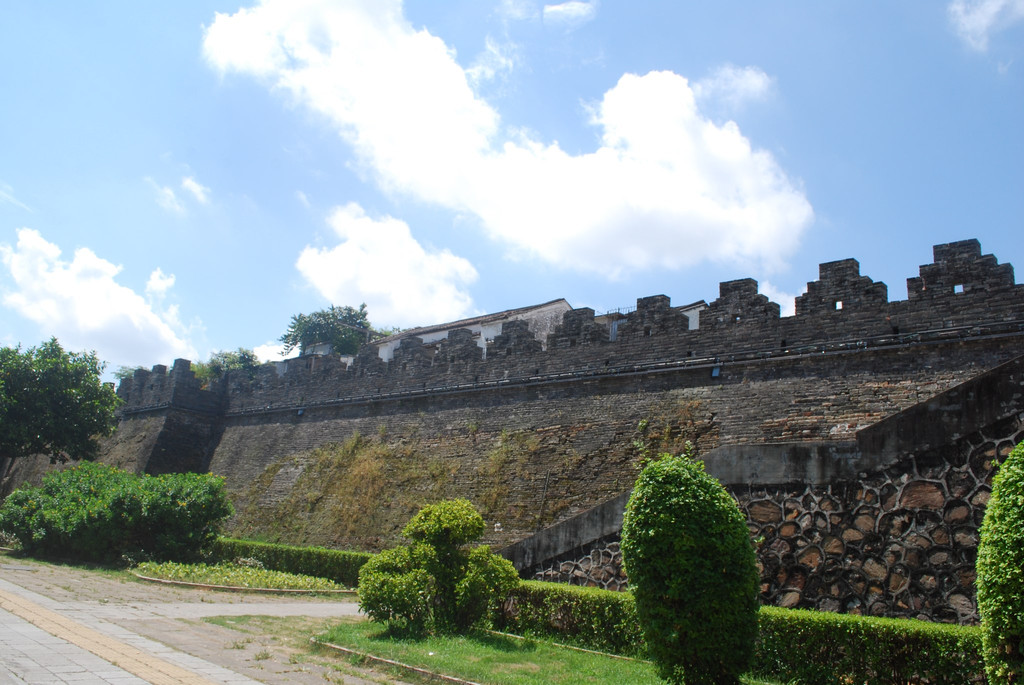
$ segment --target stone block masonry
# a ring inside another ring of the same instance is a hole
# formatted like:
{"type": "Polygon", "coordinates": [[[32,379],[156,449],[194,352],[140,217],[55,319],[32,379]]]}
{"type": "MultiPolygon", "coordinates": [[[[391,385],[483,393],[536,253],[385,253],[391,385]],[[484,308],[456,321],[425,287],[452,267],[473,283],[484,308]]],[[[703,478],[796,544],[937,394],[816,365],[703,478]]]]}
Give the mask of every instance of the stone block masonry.
{"type": "MultiPolygon", "coordinates": [[[[982,253],[977,240],[935,246],[934,260],[908,281],[909,299],[890,303],[885,285],[862,275],[855,259],[824,263],[788,318],[747,279],[723,283],[715,300],[676,308],[663,294],[639,299],[635,311],[609,318],[583,308],[567,312],[541,341],[524,319],[511,320],[482,348],[472,332],[453,324],[445,337],[392,339],[388,362],[371,343],[347,363],[337,356],[307,356],[262,368],[254,379],[234,373],[202,389],[184,360],[137,373],[118,387],[123,404],[120,427],[105,449],[109,457],[148,471],[207,469],[225,476],[232,491],[272,513],[287,502],[295,516],[317,523],[300,529],[307,542],[376,548],[393,543],[412,506],[443,496],[467,496],[483,509],[491,529],[487,542],[506,546],[630,490],[640,450],[673,450],[692,438],[706,455],[717,449],[855,442],[859,433],[1024,353],[1024,286],[1015,284],[1012,267],[982,253]],[[296,488],[322,488],[307,472],[317,447],[348,442],[357,434],[374,443],[380,463],[341,464],[340,477],[380,482],[368,512],[335,500],[338,492],[295,493],[296,488]]],[[[806,463],[781,462],[794,476],[769,483],[738,483],[757,501],[784,503],[840,485],[799,480],[821,470],[817,456],[806,463]]],[[[800,530],[808,544],[779,552],[779,568],[790,569],[805,547],[820,553],[819,569],[829,564],[832,547],[800,530]]],[[[780,600],[800,582],[788,570],[782,579],[770,560],[763,562],[772,602],[780,600]]],[[[875,611],[871,591],[837,589],[839,610],[853,609],[849,597],[859,596],[864,611],[875,611]]],[[[886,562],[886,584],[895,565],[880,552],[843,540],[842,560],[853,551],[886,562]]],[[[821,594],[805,580],[797,605],[817,605],[821,594]]],[[[780,548],[801,536],[778,536],[780,548]]]]}

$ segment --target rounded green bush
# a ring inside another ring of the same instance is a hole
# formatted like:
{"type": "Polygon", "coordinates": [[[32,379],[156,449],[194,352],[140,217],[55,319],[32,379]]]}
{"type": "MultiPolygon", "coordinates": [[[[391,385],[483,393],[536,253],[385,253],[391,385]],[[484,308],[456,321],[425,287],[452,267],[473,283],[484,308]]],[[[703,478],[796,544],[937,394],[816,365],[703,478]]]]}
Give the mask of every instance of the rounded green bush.
{"type": "Polygon", "coordinates": [[[433,579],[422,567],[423,558],[429,552],[421,547],[406,546],[386,550],[374,556],[360,568],[358,590],[360,608],[371,620],[383,624],[390,632],[421,635],[429,631],[435,586],[433,579]]]}
{"type": "Polygon", "coordinates": [[[621,551],[640,622],[643,626],[649,654],[664,680],[691,685],[737,683],[752,661],[758,626],[757,622],[759,581],[754,554],[744,516],[719,482],[704,471],[703,463],[681,456],[665,455],[643,468],[627,505],[623,523],[621,551]]]}
{"type": "Polygon", "coordinates": [[[373,620],[383,623],[392,631],[415,634],[432,631],[461,632],[473,627],[519,583],[518,576],[510,561],[491,553],[487,545],[469,549],[468,544],[478,539],[484,531],[483,519],[468,500],[457,499],[426,506],[410,520],[402,533],[414,543],[381,553],[362,567],[359,577],[360,606],[373,620]]]}
{"type": "Polygon", "coordinates": [[[470,502],[465,499],[452,499],[425,506],[411,519],[403,530],[404,536],[415,541],[424,543],[444,552],[452,551],[480,538],[485,526],[483,519],[470,502]]]}
{"type": "Polygon", "coordinates": [[[994,476],[991,496],[980,531],[980,538],[976,565],[978,606],[983,628],[983,654],[988,681],[994,685],[1024,682],[1024,443],[1020,443],[1010,454],[994,476]]]}

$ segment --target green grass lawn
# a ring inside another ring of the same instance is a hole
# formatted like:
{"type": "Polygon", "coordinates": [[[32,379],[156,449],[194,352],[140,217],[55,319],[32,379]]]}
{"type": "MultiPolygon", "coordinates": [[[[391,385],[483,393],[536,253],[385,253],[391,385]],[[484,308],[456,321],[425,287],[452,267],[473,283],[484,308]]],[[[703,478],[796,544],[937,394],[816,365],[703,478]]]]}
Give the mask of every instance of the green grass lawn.
{"type": "MultiPolygon", "coordinates": [[[[619,685],[657,685],[663,682],[657,676],[653,665],[647,662],[622,659],[600,654],[575,650],[538,640],[524,640],[481,632],[470,636],[433,636],[422,639],[397,638],[386,635],[380,626],[365,620],[354,620],[340,623],[318,636],[320,640],[420,668],[488,685],[565,685],[613,683],[619,685]]],[[[744,680],[748,685],[773,685],[770,681],[744,680]]]]}

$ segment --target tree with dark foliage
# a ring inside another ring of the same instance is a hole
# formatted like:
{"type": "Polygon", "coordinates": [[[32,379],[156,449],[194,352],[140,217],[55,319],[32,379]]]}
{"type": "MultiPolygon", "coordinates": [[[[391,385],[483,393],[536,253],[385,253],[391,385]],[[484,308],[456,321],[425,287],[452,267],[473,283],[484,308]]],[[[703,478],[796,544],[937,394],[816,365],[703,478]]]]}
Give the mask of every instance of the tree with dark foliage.
{"type": "Polygon", "coordinates": [[[312,346],[321,343],[330,343],[335,354],[355,354],[359,348],[374,333],[369,322],[365,302],[358,309],[348,306],[332,306],[327,309],[316,311],[308,315],[300,314],[293,316],[287,331],[280,338],[286,354],[297,347],[302,355],[312,346]]]}
{"type": "Polygon", "coordinates": [[[47,455],[52,463],[94,459],[98,452],[98,438],[111,434],[116,426],[115,411],[119,401],[112,386],[101,382],[100,377],[104,367],[93,352],[76,353],[65,351],[56,339],[52,339],[38,346],[22,351],[20,346],[0,348],[0,464],[5,464],[0,474],[6,475],[16,458],[37,454],[47,455]]]}

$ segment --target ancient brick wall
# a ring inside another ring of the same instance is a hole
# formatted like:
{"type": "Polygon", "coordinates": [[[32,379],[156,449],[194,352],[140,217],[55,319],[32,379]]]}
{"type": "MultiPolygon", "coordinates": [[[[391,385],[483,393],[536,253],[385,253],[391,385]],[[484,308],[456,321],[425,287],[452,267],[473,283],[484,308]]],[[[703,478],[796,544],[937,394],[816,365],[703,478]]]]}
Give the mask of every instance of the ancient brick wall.
{"type": "MultiPolygon", "coordinates": [[[[542,344],[523,321],[509,321],[483,351],[467,329],[426,345],[413,336],[401,340],[386,363],[369,344],[350,363],[333,356],[309,356],[262,368],[254,379],[233,373],[204,390],[184,360],[137,373],[117,389],[125,402],[120,429],[108,445],[107,454],[150,470],[207,469],[223,475],[243,506],[305,518],[312,525],[297,529],[309,543],[378,548],[397,541],[397,532],[417,505],[442,497],[467,496],[483,509],[490,528],[486,542],[508,544],[623,493],[634,482],[639,449],[674,451],[691,438],[706,452],[722,446],[852,441],[859,432],[1024,353],[1024,286],[1015,284],[1011,266],[982,253],[976,240],[935,246],[933,262],[908,281],[909,300],[889,303],[886,286],[862,275],[855,259],[824,263],[788,318],[747,279],[724,283],[691,330],[689,317],[662,294],[637,300],[636,309],[618,320],[615,337],[591,309],[568,311],[542,344]],[[309,487],[314,449],[346,442],[363,435],[386,460],[366,474],[346,465],[330,477],[377,479],[372,517],[320,491],[308,493],[308,506],[296,507],[296,487],[309,487]],[[323,516],[333,506],[345,520],[323,516]]],[[[762,548],[767,598],[774,602],[867,611],[927,611],[938,617],[970,615],[947,575],[938,580],[945,609],[907,604],[900,588],[909,550],[897,562],[874,547],[882,512],[865,542],[846,540],[865,522],[862,497],[897,487],[896,508],[948,528],[946,503],[963,500],[946,478],[963,464],[950,460],[945,475],[923,478],[944,485],[942,511],[934,516],[900,504],[904,486],[925,466],[914,460],[856,483],[777,485],[736,493],[767,540],[762,548]],[[836,589],[820,574],[847,559],[866,584],[836,589]],[[823,516],[830,522],[820,540],[802,526],[823,516]],[[808,500],[791,523],[787,502],[808,500]],[[782,513],[779,521],[757,520],[776,504],[782,513]]],[[[947,545],[939,528],[923,529],[922,537],[957,559],[965,558],[952,527],[947,545]]],[[[610,540],[585,566],[616,555],[610,540]]],[[[913,571],[906,583],[920,589],[931,581],[913,571]]],[[[616,584],[621,580],[616,570],[599,582],[616,584]]]]}
{"type": "MultiPolygon", "coordinates": [[[[595,321],[592,309],[569,311],[543,346],[532,334],[525,321],[510,321],[488,345],[486,359],[470,335],[456,330],[437,345],[424,346],[417,337],[404,338],[389,363],[380,359],[373,345],[365,346],[349,365],[337,357],[305,357],[262,370],[253,381],[243,374],[232,375],[208,391],[199,389],[184,360],[178,360],[169,375],[161,365],[123,382],[119,389],[128,413],[169,404],[197,411],[240,413],[353,401],[384,400],[391,396],[432,395],[465,388],[497,388],[505,384],[548,382],[644,372],[669,367],[712,367],[720,362],[751,360],[799,360],[818,353],[905,346],[1020,335],[1024,330],[1024,286],[1015,285],[1012,267],[982,253],[976,240],[935,246],[935,263],[921,267],[920,276],[908,279],[909,300],[888,302],[886,286],[859,274],[859,265],[852,259],[820,265],[819,280],[808,283],[808,292],[797,299],[796,316],[780,318],[778,305],[757,293],[757,281],[746,279],[722,283],[719,297],[700,313],[700,327],[690,330],[688,317],[662,295],[638,299],[636,309],[619,322],[616,340],[611,341],[607,325],[595,321]]],[[[959,360],[965,365],[979,367],[991,361],[966,355],[959,360]]],[[[817,378],[836,378],[844,372],[840,364],[831,372],[818,373],[817,378]]],[[[902,368],[878,369],[881,376],[902,375],[902,368]]],[[[904,355],[910,364],[918,352],[904,355]]]]}
{"type": "Polygon", "coordinates": [[[474,498],[495,489],[508,493],[506,506],[489,511],[505,531],[491,542],[509,542],[557,519],[581,511],[628,488],[636,476],[637,440],[650,440],[652,450],[678,450],[686,437],[696,440],[705,451],[723,444],[774,441],[839,439],[953,385],[1014,352],[1003,340],[935,345],[916,350],[899,349],[819,354],[797,359],[722,363],[713,384],[709,367],[669,369],[640,374],[533,383],[378,400],[351,401],[228,413],[208,463],[211,470],[227,477],[229,488],[238,489],[252,482],[279,459],[330,443],[343,443],[357,434],[409,447],[424,462],[440,460],[447,483],[446,495],[474,498]],[[528,435],[535,445],[518,457],[517,468],[481,476],[504,435],[528,435]],[[878,368],[902,370],[884,380],[877,378],[878,368]],[[972,365],[956,361],[967,344],[972,365]],[[649,425],[646,436],[636,429],[643,420],[649,425]]]}
{"type": "Polygon", "coordinates": [[[837,441],[1020,354],[1024,337],[1024,286],[1015,285],[1011,267],[982,254],[976,240],[935,246],[935,261],[908,282],[913,296],[905,302],[888,302],[885,286],[861,275],[856,260],[827,263],[797,302],[797,315],[785,319],[750,279],[722,283],[719,296],[700,312],[700,327],[691,330],[688,316],[663,296],[644,297],[619,323],[615,341],[590,309],[568,311],[542,346],[524,321],[509,321],[488,345],[486,357],[468,330],[454,330],[443,340],[426,346],[416,337],[403,338],[386,363],[369,344],[349,363],[332,356],[308,356],[261,369],[254,379],[235,373],[202,390],[184,359],[125,380],[117,390],[125,402],[121,428],[109,445],[110,454],[138,453],[137,461],[152,471],[208,468],[227,477],[230,488],[245,488],[282,459],[360,435],[410,446],[411,459],[440,460],[446,488],[421,483],[423,493],[477,497],[505,492],[507,503],[488,512],[502,519],[503,532],[492,541],[504,543],[622,492],[635,476],[636,442],[648,441],[650,449],[672,449],[691,436],[707,451],[721,445],[837,441]],[[509,473],[487,465],[490,453],[509,435],[533,436],[534,445],[509,473]],[[133,424],[162,416],[161,430],[138,439],[133,424]],[[651,426],[648,434],[638,435],[639,423],[651,426]]]}
{"type": "MultiPolygon", "coordinates": [[[[688,438],[705,454],[730,454],[743,459],[759,450],[776,460],[774,481],[758,480],[768,463],[729,484],[759,538],[764,600],[775,604],[972,622],[977,617],[971,588],[977,524],[983,514],[992,465],[1021,437],[1021,414],[965,432],[956,430],[1022,392],[1015,386],[958,391],[959,385],[1024,354],[1024,285],[1015,285],[1013,270],[969,240],[934,247],[934,260],[908,281],[908,300],[889,302],[886,284],[872,281],[853,259],[824,263],[788,318],[748,279],[726,282],[706,308],[675,307],[664,294],[640,298],[634,311],[616,317],[615,333],[592,309],[569,310],[541,341],[524,320],[507,321],[482,350],[469,329],[451,330],[444,339],[402,338],[386,363],[371,344],[348,362],[334,356],[308,356],[261,368],[255,378],[233,373],[203,389],[185,360],[137,372],[117,389],[124,402],[119,429],[105,444],[103,460],[140,472],[210,470],[226,477],[240,512],[234,523],[261,526],[244,532],[331,546],[377,549],[399,542],[399,530],[420,505],[445,497],[469,497],[489,522],[485,541],[501,548],[629,491],[641,451],[678,451],[688,438]],[[885,466],[854,474],[826,468],[831,444],[839,458],[852,451],[879,455],[885,466]],[[322,447],[362,442],[354,454],[322,447]],[[699,309],[699,326],[691,328],[689,314],[699,309]],[[949,411],[929,411],[936,401],[949,411]]],[[[564,550],[534,570],[540,577],[623,588],[616,538],[606,535],[586,548],[564,550]]],[[[46,462],[22,460],[0,488],[40,479],[46,462]]]]}

